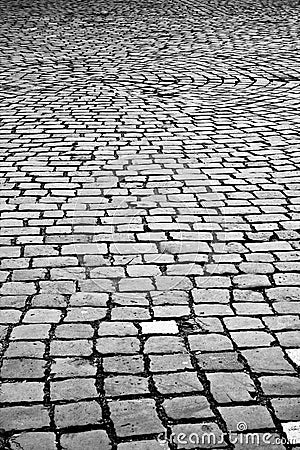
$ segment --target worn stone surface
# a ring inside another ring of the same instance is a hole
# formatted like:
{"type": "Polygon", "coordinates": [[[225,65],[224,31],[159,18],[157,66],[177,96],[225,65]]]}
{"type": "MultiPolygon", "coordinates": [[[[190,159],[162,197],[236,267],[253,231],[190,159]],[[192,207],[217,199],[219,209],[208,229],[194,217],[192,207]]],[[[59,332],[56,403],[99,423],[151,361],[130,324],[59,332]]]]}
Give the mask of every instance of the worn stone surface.
{"type": "Polygon", "coordinates": [[[207,376],[210,383],[210,389],[215,400],[219,403],[227,403],[244,402],[251,401],[255,395],[255,387],[253,382],[247,374],[238,372],[234,373],[225,373],[219,372],[217,373],[211,373],[207,376]]]}
{"type": "Polygon", "coordinates": [[[101,430],[93,430],[84,432],[63,434],[60,440],[62,449],[67,450],[81,450],[85,448],[92,449],[111,450],[111,444],[108,436],[105,431],[101,430]]]}
{"type": "Polygon", "coordinates": [[[73,403],[62,405],[56,405],[55,408],[54,418],[56,426],[59,428],[63,428],[67,427],[76,426],[92,425],[101,423],[102,419],[102,412],[99,404],[95,401],[88,402],[83,402],[73,403]]]}
{"type": "Polygon", "coordinates": [[[49,426],[50,424],[50,418],[48,412],[46,408],[40,405],[35,405],[31,406],[9,406],[6,408],[0,408],[0,421],[2,429],[9,431],[12,430],[16,430],[37,429],[49,426]]]}
{"type": "Polygon", "coordinates": [[[106,378],[105,383],[105,392],[108,397],[118,397],[130,395],[136,395],[147,394],[149,393],[148,382],[147,378],[143,377],[135,376],[113,376],[115,377],[106,378]]]}
{"type": "Polygon", "coordinates": [[[164,429],[156,413],[154,400],[144,399],[142,400],[138,400],[118,401],[109,403],[109,407],[111,412],[111,417],[115,424],[116,432],[119,437],[141,435],[164,432],[164,429]]]}
{"type": "Polygon", "coordinates": [[[239,426],[240,423],[245,423],[248,430],[270,429],[274,427],[274,424],[270,415],[269,411],[265,407],[258,405],[249,406],[238,406],[220,407],[219,409],[229,429],[233,431],[240,431],[239,426]]]}
{"type": "Polygon", "coordinates": [[[85,378],[79,379],[74,378],[60,381],[55,381],[51,383],[50,392],[51,397],[52,401],[63,400],[71,400],[75,401],[87,398],[96,398],[98,397],[94,383],[94,380],[85,378]]]}
{"type": "Polygon", "coordinates": [[[13,435],[10,439],[10,450],[17,450],[21,449],[26,450],[39,450],[42,448],[46,450],[56,450],[56,437],[54,433],[46,432],[29,432],[25,433],[21,433],[20,435],[13,435]]]}
{"type": "MultiPolygon", "coordinates": [[[[275,440],[284,428],[290,437],[300,419],[299,371],[300,367],[300,153],[299,118],[300,70],[298,57],[300,4],[291,0],[210,2],[206,0],[139,1],[69,0],[19,2],[0,0],[0,179],[0,430],[0,446],[29,449],[157,450],[156,434],[174,431],[176,444],[163,443],[161,449],[194,448],[193,442],[178,442],[178,433],[221,432],[217,424],[231,432],[240,421],[260,433],[269,429],[275,440]]],[[[228,443],[209,446],[228,448],[228,443]]]]}
{"type": "Polygon", "coordinates": [[[162,394],[188,393],[193,392],[202,391],[203,387],[201,383],[197,377],[197,373],[184,371],[182,372],[163,374],[154,375],[153,377],[157,390],[162,394]]]}
{"type": "Polygon", "coordinates": [[[214,417],[214,415],[207,400],[204,396],[200,396],[179,397],[175,397],[171,399],[165,400],[163,403],[163,407],[168,417],[175,420],[182,419],[201,419],[205,418],[214,417]]]}

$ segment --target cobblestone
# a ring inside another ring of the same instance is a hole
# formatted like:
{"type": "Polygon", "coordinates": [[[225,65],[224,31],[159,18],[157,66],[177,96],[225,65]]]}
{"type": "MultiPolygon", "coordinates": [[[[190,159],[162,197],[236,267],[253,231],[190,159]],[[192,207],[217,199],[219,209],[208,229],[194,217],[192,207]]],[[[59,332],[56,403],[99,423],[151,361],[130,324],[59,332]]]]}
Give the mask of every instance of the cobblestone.
{"type": "Polygon", "coordinates": [[[40,405],[35,405],[33,406],[10,406],[6,408],[0,408],[0,415],[1,425],[6,431],[15,430],[40,429],[46,427],[50,425],[50,418],[48,412],[46,408],[40,405]]]}
{"type": "Polygon", "coordinates": [[[231,352],[227,352],[214,352],[213,353],[209,352],[204,354],[197,354],[196,357],[200,368],[206,371],[239,371],[243,369],[243,365],[238,359],[238,355],[232,351],[231,352]]]}
{"type": "Polygon", "coordinates": [[[269,411],[265,407],[258,405],[249,406],[221,407],[219,409],[227,425],[231,430],[235,431],[239,431],[238,424],[242,422],[243,423],[247,424],[247,428],[250,430],[271,429],[274,428],[274,424],[271,418],[269,411]]]}
{"type": "Polygon", "coordinates": [[[208,379],[210,383],[210,388],[213,395],[215,399],[218,403],[224,403],[247,402],[251,401],[255,395],[255,387],[250,377],[246,374],[238,372],[230,374],[231,373],[225,373],[220,372],[208,374],[208,379]]]}
{"type": "Polygon", "coordinates": [[[78,400],[88,398],[97,398],[97,394],[93,379],[82,378],[80,379],[73,378],[61,381],[55,381],[51,383],[50,392],[51,399],[54,401],[61,400],[78,400]]]}
{"type": "Polygon", "coordinates": [[[95,376],[97,368],[88,360],[76,356],[76,358],[61,358],[53,359],[53,363],[51,367],[51,375],[55,378],[78,377],[82,377],[95,376]]]}
{"type": "Polygon", "coordinates": [[[157,389],[160,393],[165,395],[168,394],[185,393],[201,391],[204,389],[197,377],[197,374],[193,372],[185,372],[172,373],[155,375],[154,374],[153,379],[157,389]]]}
{"type": "Polygon", "coordinates": [[[0,394],[0,398],[1,402],[5,403],[36,402],[41,402],[43,399],[43,383],[37,382],[30,382],[23,383],[25,382],[6,383],[2,383],[0,394]]]}
{"type": "Polygon", "coordinates": [[[163,407],[168,417],[175,420],[184,419],[190,420],[191,419],[199,419],[215,417],[207,400],[204,396],[196,395],[198,396],[180,397],[175,397],[171,399],[168,399],[163,402],[163,407]]]}
{"type": "Polygon", "coordinates": [[[54,418],[56,426],[59,428],[64,428],[74,426],[94,425],[102,422],[102,414],[101,409],[99,405],[96,401],[86,402],[72,403],[64,405],[56,405],[55,408],[54,418]]]}
{"type": "Polygon", "coordinates": [[[44,373],[46,368],[46,361],[32,358],[22,358],[18,359],[13,358],[9,359],[4,359],[1,370],[1,377],[9,379],[25,379],[23,380],[32,379],[40,379],[44,377],[44,373]]]}
{"type": "Polygon", "coordinates": [[[275,396],[296,396],[299,391],[300,384],[300,380],[296,377],[284,376],[270,376],[266,377],[261,377],[260,382],[263,390],[266,395],[275,396]]]}
{"type": "Polygon", "coordinates": [[[19,435],[15,435],[11,437],[10,442],[10,448],[13,450],[18,450],[21,448],[25,450],[38,450],[41,448],[45,448],[45,450],[56,450],[56,437],[54,433],[46,432],[26,432],[28,433],[23,433],[19,435]]]}
{"type": "Polygon", "coordinates": [[[115,424],[117,435],[121,437],[130,436],[134,435],[134,436],[157,433],[163,432],[164,429],[156,414],[155,405],[154,400],[145,399],[143,400],[133,400],[114,402],[109,403],[112,418],[115,424]]]}
{"type": "Polygon", "coordinates": [[[243,356],[247,359],[249,365],[254,372],[261,373],[272,373],[276,374],[293,373],[294,371],[293,367],[284,359],[284,355],[281,349],[277,347],[272,348],[266,348],[246,350],[242,351],[243,356]]]}
{"type": "Polygon", "coordinates": [[[299,397],[295,398],[275,398],[270,401],[274,409],[276,415],[280,420],[284,422],[289,421],[300,421],[300,402],[299,397]]]}
{"type": "Polygon", "coordinates": [[[89,431],[77,433],[63,434],[61,437],[61,445],[64,450],[80,450],[84,448],[95,449],[100,448],[104,450],[111,450],[111,445],[108,436],[105,431],[101,430],[92,430],[94,431],[89,431]]]}
{"type": "MultiPolygon", "coordinates": [[[[0,448],[32,450],[144,450],[194,448],[194,444],[178,442],[178,433],[239,432],[238,423],[245,422],[248,429],[278,437],[292,436],[300,420],[299,372],[300,368],[300,214],[299,61],[297,57],[299,38],[299,4],[290,0],[202,2],[195,0],[152,1],[70,0],[20,2],[0,0],[0,53],[2,68],[0,76],[0,340],[1,407],[0,412],[0,448]],[[175,443],[157,444],[158,433],[175,433],[175,443]]],[[[231,448],[227,442],[210,447],[231,448]]],[[[234,448],[254,449],[244,443],[234,448]]],[[[285,443],[273,447],[290,449],[285,443]]]]}

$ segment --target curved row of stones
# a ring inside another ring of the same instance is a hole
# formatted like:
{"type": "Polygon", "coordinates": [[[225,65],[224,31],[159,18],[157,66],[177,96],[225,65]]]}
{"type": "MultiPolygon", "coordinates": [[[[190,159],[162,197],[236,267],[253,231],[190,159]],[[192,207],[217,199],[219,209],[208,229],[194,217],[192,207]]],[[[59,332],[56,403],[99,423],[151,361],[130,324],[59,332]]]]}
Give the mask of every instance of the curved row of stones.
{"type": "Polygon", "coordinates": [[[0,335],[1,341],[0,448],[15,450],[170,450],[207,448],[246,449],[299,449],[300,403],[300,313],[299,234],[300,222],[299,56],[299,4],[292,1],[177,1],[30,1],[0,0],[0,99],[0,151],[1,155],[0,214],[0,335]]]}

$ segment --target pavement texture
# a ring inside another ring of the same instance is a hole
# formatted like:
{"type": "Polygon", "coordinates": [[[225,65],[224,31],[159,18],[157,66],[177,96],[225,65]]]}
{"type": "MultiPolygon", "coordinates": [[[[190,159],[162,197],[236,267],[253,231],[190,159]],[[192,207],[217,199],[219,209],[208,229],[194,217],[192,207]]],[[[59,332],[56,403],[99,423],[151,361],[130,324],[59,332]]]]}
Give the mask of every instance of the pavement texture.
{"type": "Polygon", "coordinates": [[[0,448],[16,450],[166,450],[204,448],[250,449],[300,449],[300,244],[300,169],[299,100],[300,92],[299,25],[300,3],[286,0],[190,0],[61,1],[0,0],[0,94],[1,210],[0,284],[1,328],[0,448]],[[244,440],[250,431],[258,437],[258,443],[244,440]],[[202,435],[213,435],[209,443],[202,435]]]}

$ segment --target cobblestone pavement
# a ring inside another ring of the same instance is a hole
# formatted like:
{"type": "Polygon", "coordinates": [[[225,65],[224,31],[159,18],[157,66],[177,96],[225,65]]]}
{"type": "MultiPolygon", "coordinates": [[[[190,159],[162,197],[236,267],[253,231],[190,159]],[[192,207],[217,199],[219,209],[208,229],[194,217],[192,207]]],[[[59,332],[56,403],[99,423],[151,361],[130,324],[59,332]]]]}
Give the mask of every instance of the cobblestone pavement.
{"type": "Polygon", "coordinates": [[[0,407],[0,447],[21,450],[165,450],[201,448],[280,449],[300,448],[300,258],[300,165],[299,106],[300,86],[299,33],[300,3],[286,0],[126,0],[113,2],[62,0],[0,0],[1,110],[0,148],[1,158],[0,334],[2,339],[0,407]],[[243,433],[255,431],[260,443],[247,442],[243,433]],[[296,438],[292,447],[284,442],[285,437],[296,438]],[[203,439],[204,433],[211,433],[211,441],[203,439]]]}

